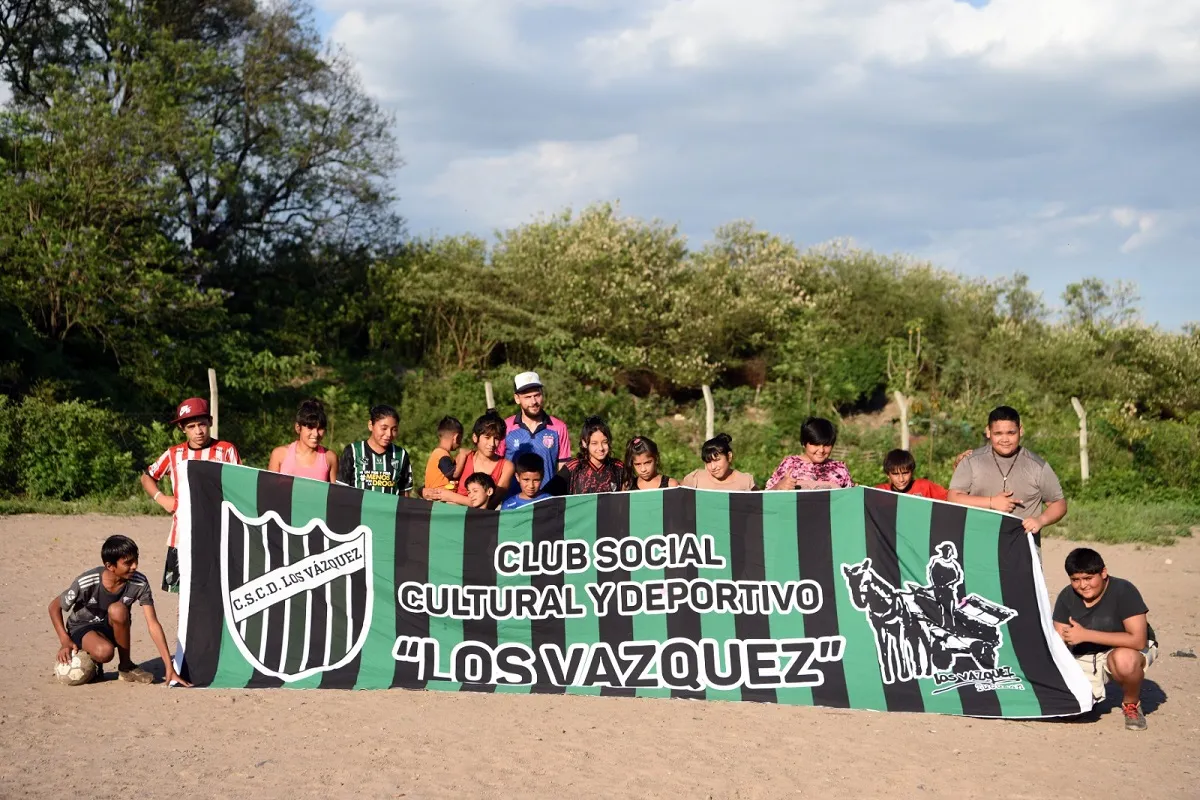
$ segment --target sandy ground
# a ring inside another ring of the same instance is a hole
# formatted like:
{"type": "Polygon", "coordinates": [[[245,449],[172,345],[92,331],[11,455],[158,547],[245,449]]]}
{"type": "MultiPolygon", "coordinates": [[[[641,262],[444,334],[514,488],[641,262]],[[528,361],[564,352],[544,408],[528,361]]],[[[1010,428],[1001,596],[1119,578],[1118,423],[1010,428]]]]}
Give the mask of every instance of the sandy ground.
{"type": "MultiPolygon", "coordinates": [[[[801,797],[1200,798],[1200,660],[1169,655],[1178,650],[1200,651],[1200,539],[1185,540],[1173,547],[1103,549],[1111,570],[1141,586],[1163,648],[1145,692],[1149,731],[1128,733],[1111,705],[1083,720],[1066,722],[990,721],[936,716],[669,700],[428,693],[416,692],[218,691],[128,685],[113,680],[73,689],[55,684],[50,675],[56,644],[44,608],[82,570],[97,563],[100,543],[110,533],[125,532],[143,545],[142,570],[158,584],[166,522],[159,517],[0,517],[0,582],[8,608],[3,629],[10,646],[0,680],[0,797],[68,797],[80,792],[95,796],[240,798],[529,796],[534,797],[801,797]]],[[[1065,583],[1058,569],[1071,544],[1049,539],[1044,548],[1052,594],[1065,583]]],[[[143,622],[134,632],[134,656],[162,675],[143,622]]],[[[177,598],[156,592],[159,614],[173,642],[177,598]]]]}

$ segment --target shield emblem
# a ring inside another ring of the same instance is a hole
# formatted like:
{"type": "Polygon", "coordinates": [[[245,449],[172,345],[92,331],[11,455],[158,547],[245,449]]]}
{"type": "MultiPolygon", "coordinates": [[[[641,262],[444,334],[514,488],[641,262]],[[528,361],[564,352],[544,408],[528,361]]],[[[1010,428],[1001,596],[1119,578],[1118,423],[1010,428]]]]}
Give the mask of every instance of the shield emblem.
{"type": "Polygon", "coordinates": [[[553,447],[555,443],[555,440],[553,436],[549,434],[545,434],[542,438],[542,443],[545,448],[549,449],[553,447]]]}
{"type": "Polygon", "coordinates": [[[273,510],[258,518],[244,518],[228,500],[222,503],[221,575],[226,625],[242,656],[262,673],[290,681],[338,668],[352,660],[362,648],[369,628],[373,602],[370,529],[363,525],[346,534],[332,533],[321,520],[314,520],[301,529],[286,525],[273,510]]]}

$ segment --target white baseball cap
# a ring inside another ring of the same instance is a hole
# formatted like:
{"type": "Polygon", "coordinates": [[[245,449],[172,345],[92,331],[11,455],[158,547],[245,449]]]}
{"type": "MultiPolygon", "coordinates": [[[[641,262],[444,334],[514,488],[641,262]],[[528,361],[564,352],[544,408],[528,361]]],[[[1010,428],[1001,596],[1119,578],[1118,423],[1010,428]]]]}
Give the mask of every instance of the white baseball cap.
{"type": "Polygon", "coordinates": [[[526,391],[536,388],[541,388],[543,385],[539,376],[536,372],[531,371],[518,374],[514,379],[515,393],[520,394],[526,391]]]}

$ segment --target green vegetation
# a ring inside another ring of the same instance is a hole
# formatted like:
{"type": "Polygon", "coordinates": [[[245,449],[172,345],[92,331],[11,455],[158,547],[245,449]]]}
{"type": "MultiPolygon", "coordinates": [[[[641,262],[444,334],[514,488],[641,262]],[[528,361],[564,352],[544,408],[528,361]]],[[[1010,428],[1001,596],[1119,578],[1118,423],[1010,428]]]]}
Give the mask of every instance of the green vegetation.
{"type": "Polygon", "coordinates": [[[1191,537],[1194,528],[1200,527],[1200,504],[1184,501],[1170,501],[1150,503],[1140,503],[1116,500],[1084,500],[1072,504],[1067,518],[1058,525],[1046,529],[1047,536],[1105,543],[1172,544],[1178,537],[1191,537]]]}
{"type": "Polygon", "coordinates": [[[0,498],[0,515],[33,514],[63,515],[94,514],[117,516],[146,515],[168,516],[159,506],[150,502],[144,495],[118,498],[99,498],[89,497],[76,500],[62,501],[39,498],[0,498]]]}
{"type": "Polygon", "coordinates": [[[180,398],[207,394],[206,368],[216,368],[221,384],[221,436],[237,443],[248,464],[264,466],[272,446],[288,441],[296,402],[309,395],[323,399],[332,417],[327,443],[336,449],[363,434],[368,407],[383,401],[401,408],[400,440],[420,463],[433,444],[436,420],[450,412],[469,425],[484,408],[482,381],[491,379],[504,412],[513,374],[534,367],[546,378],[550,410],[575,429],[589,412],[607,416],[619,446],[634,433],[658,440],[669,475],[692,470],[702,435],[701,384],[714,387],[718,428],[732,434],[739,466],[764,480],[784,454],[797,451],[799,423],[811,413],[840,420],[839,451],[860,483],[880,481],[879,458],[898,442],[893,390],[912,398],[913,449],[922,472],[945,483],[954,454],[980,443],[986,411],[1003,402],[1024,412],[1029,446],[1054,464],[1074,504],[1058,534],[1148,540],[1176,535],[1196,519],[1193,491],[1200,482],[1200,326],[1172,333],[1138,323],[1134,287],[1088,279],[1068,287],[1056,312],[1018,274],[999,280],[965,278],[916,261],[835,244],[806,249],[746,222],[730,223],[697,249],[666,223],[629,218],[609,204],[560,214],[483,238],[407,238],[386,186],[399,161],[388,122],[340,55],[324,50],[303,6],[234,0],[170,0],[66,6],[46,0],[15,0],[0,11],[0,72],[13,95],[0,114],[0,490],[5,508],[123,508],[139,469],[179,435],[163,424],[180,398]],[[1089,409],[1092,480],[1080,482],[1073,395],[1089,409]]]}

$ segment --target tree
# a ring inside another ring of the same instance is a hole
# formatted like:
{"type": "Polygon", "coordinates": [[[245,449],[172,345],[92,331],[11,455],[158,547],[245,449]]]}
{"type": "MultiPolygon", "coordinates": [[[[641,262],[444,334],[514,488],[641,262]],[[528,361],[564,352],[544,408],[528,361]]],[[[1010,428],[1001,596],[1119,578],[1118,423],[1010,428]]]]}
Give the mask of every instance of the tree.
{"type": "Polygon", "coordinates": [[[999,311],[1007,320],[1021,326],[1041,324],[1046,320],[1047,312],[1040,293],[1035,292],[1029,288],[1029,276],[1019,272],[1009,278],[1001,279],[998,284],[1002,299],[999,311]]]}
{"type": "Polygon", "coordinates": [[[7,0],[0,8],[0,77],[12,87],[15,102],[22,107],[47,107],[64,82],[97,81],[105,88],[109,100],[118,111],[136,92],[137,85],[124,66],[139,57],[144,45],[141,36],[165,32],[169,39],[191,41],[210,46],[230,41],[244,31],[244,25],[254,9],[255,0],[73,0],[7,0]]]}
{"type": "Polygon", "coordinates": [[[494,272],[488,264],[488,249],[484,240],[468,235],[410,242],[402,253],[379,265],[376,271],[377,321],[373,330],[373,340],[377,347],[405,351],[410,342],[416,342],[415,355],[439,372],[447,373],[457,370],[479,370],[489,366],[495,350],[505,336],[503,322],[508,316],[494,272]]]}
{"type": "Polygon", "coordinates": [[[59,375],[96,368],[95,356],[106,352],[130,378],[146,380],[166,359],[172,332],[209,326],[219,312],[220,298],[178,275],[173,266],[180,254],[178,243],[157,228],[157,213],[164,205],[154,168],[154,141],[143,127],[114,113],[92,93],[61,93],[41,113],[4,112],[0,117],[0,241],[0,302],[18,314],[26,333],[8,342],[9,355],[25,366],[25,384],[57,368],[59,375]]]}
{"type": "Polygon", "coordinates": [[[575,217],[569,212],[501,234],[491,256],[502,294],[497,301],[527,313],[529,324],[511,328],[506,343],[510,361],[559,365],[580,378],[611,386],[633,375],[649,376],[659,386],[697,386],[716,370],[696,333],[695,303],[688,300],[692,274],[685,262],[686,246],[676,227],[619,216],[617,207],[607,204],[590,207],[575,217]]]}
{"type": "Polygon", "coordinates": [[[385,182],[397,163],[387,118],[361,89],[345,57],[323,49],[303,6],[280,4],[256,6],[249,0],[21,0],[0,10],[0,69],[14,89],[14,104],[0,113],[4,152],[0,301],[21,314],[0,356],[0,373],[31,379],[40,374],[75,382],[83,394],[131,396],[125,379],[147,392],[164,391],[203,370],[187,345],[207,341],[206,362],[271,364],[271,375],[311,363],[314,343],[293,332],[318,329],[330,351],[343,347],[342,337],[366,342],[367,321],[357,298],[370,262],[395,250],[403,226],[392,210],[385,182]],[[271,304],[260,325],[251,321],[266,300],[271,304]]]}
{"type": "Polygon", "coordinates": [[[231,268],[243,261],[267,258],[275,247],[304,242],[316,247],[397,241],[402,226],[392,211],[387,181],[399,165],[388,118],[362,89],[346,56],[323,47],[306,6],[297,1],[257,5],[251,0],[18,0],[0,19],[0,66],[18,107],[48,108],[57,92],[88,87],[119,116],[139,116],[161,139],[159,168],[176,182],[164,233],[182,238],[206,268],[231,268]]]}
{"type": "Polygon", "coordinates": [[[1111,285],[1098,278],[1087,278],[1082,281],[1068,284],[1062,296],[1065,305],[1063,313],[1067,325],[1094,330],[1107,330],[1131,323],[1136,320],[1139,314],[1137,289],[1133,283],[1118,281],[1111,285]]]}
{"type": "Polygon", "coordinates": [[[173,221],[195,251],[228,268],[248,259],[267,260],[275,247],[307,243],[318,247],[393,244],[403,228],[391,210],[392,198],[386,183],[399,165],[390,128],[391,120],[363,90],[348,59],[340,53],[321,50],[320,37],[300,7],[291,3],[258,8],[247,20],[244,33],[198,57],[190,43],[160,49],[156,66],[165,76],[190,69],[196,80],[186,88],[176,118],[170,120],[168,161],[179,190],[173,221]]]}
{"type": "Polygon", "coordinates": [[[694,335],[699,336],[711,361],[724,366],[732,366],[747,359],[771,355],[788,330],[811,305],[811,299],[805,287],[811,278],[810,269],[793,243],[781,237],[755,229],[752,223],[741,221],[719,227],[715,232],[714,241],[689,257],[689,264],[693,273],[686,299],[694,305],[688,316],[696,321],[694,335]]]}

